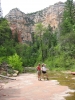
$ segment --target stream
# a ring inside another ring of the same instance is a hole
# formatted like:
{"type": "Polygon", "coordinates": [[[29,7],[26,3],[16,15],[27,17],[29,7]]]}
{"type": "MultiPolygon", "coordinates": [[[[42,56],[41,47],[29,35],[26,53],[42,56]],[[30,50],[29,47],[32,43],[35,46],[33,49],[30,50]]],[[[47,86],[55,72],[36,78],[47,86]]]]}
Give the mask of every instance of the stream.
{"type": "Polygon", "coordinates": [[[75,100],[75,75],[70,74],[72,73],[61,71],[63,72],[59,72],[55,71],[54,72],[50,72],[49,74],[49,78],[52,80],[57,80],[58,81],[60,85],[68,86],[70,90],[71,89],[73,92],[67,93],[70,94],[69,96],[65,97],[65,100],[75,100]]]}

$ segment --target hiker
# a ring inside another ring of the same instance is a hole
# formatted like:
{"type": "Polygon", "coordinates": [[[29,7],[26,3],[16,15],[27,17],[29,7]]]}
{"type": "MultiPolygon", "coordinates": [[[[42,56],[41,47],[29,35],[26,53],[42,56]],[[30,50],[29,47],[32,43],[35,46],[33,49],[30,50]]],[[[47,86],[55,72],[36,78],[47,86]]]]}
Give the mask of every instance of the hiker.
{"type": "Polygon", "coordinates": [[[37,67],[37,68],[38,80],[41,80],[41,67],[40,62],[37,67]]]}
{"type": "Polygon", "coordinates": [[[42,64],[41,72],[42,70],[43,79],[45,79],[45,77],[48,81],[49,80],[47,72],[46,64],[42,64]]]}

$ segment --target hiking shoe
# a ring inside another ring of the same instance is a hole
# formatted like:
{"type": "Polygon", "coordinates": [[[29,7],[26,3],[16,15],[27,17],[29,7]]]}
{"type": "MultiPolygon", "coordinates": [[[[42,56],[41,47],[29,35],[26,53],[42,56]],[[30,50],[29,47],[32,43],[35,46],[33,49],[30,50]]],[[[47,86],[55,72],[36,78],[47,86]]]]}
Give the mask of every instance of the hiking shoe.
{"type": "Polygon", "coordinates": [[[42,79],[38,80],[41,81],[41,80],[42,79]]]}
{"type": "Polygon", "coordinates": [[[37,79],[40,81],[41,81],[41,79],[37,79]]]}

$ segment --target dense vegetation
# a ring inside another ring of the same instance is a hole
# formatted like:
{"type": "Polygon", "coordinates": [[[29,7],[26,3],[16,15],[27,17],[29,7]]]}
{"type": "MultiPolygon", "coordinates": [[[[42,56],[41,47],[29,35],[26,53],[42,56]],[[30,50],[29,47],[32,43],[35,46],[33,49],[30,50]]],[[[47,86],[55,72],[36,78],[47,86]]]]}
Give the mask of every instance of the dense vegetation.
{"type": "Polygon", "coordinates": [[[42,63],[46,63],[48,67],[52,70],[75,70],[75,7],[73,3],[73,0],[67,0],[65,4],[65,7],[63,15],[62,21],[59,25],[58,29],[54,31],[50,25],[47,26],[49,27],[44,27],[41,22],[36,25],[35,31],[36,32],[32,33],[32,42],[31,42],[27,44],[22,44],[18,42],[18,39],[16,35],[15,34],[15,38],[12,38],[12,34],[7,20],[3,18],[0,19],[0,63],[5,62],[6,62],[11,65],[11,67],[20,71],[21,72],[23,71],[23,67],[30,67],[36,66],[39,62],[42,63]]]}

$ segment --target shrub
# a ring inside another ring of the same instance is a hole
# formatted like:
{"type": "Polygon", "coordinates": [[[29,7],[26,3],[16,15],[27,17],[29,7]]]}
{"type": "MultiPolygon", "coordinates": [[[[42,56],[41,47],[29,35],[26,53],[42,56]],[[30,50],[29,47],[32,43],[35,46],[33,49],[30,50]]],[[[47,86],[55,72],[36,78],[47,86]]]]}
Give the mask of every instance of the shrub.
{"type": "Polygon", "coordinates": [[[19,71],[20,72],[24,71],[23,70],[22,63],[23,65],[22,60],[16,53],[12,56],[9,56],[8,58],[8,62],[11,66],[12,68],[19,71]]]}

